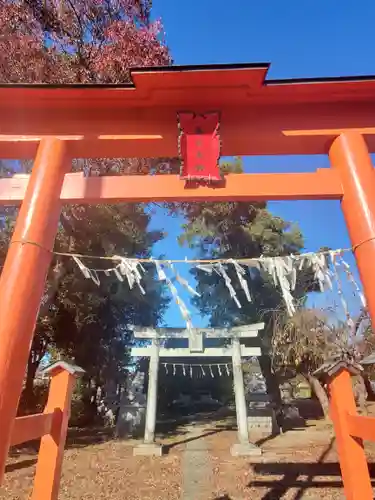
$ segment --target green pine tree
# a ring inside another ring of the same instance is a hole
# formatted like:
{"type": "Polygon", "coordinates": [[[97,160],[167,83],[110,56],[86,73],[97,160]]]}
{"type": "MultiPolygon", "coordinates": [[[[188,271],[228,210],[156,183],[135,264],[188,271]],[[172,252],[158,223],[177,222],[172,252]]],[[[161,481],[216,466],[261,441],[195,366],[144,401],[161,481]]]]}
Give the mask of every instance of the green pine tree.
{"type": "MultiPolygon", "coordinates": [[[[236,258],[268,256],[280,256],[299,253],[303,247],[303,237],[298,227],[271,213],[267,208],[266,202],[235,202],[221,203],[187,204],[183,206],[183,213],[186,219],[180,239],[180,244],[187,244],[196,251],[197,257],[204,259],[223,258],[236,258]]],[[[230,295],[223,279],[214,273],[210,274],[195,268],[192,272],[198,284],[197,290],[201,296],[194,299],[196,305],[204,316],[208,317],[211,327],[234,326],[265,321],[265,329],[260,334],[262,353],[260,364],[267,383],[268,391],[275,401],[280,402],[278,384],[273,373],[271,359],[272,318],[274,311],[284,307],[283,299],[280,291],[274,284],[270,276],[261,270],[246,270],[252,301],[248,302],[233,268],[229,265],[227,271],[243,308],[238,308],[230,295]]],[[[239,173],[243,171],[242,159],[236,157],[233,162],[221,164],[222,171],[226,173],[239,173]]],[[[298,283],[296,294],[303,299],[306,288],[307,276],[298,283]]]]}

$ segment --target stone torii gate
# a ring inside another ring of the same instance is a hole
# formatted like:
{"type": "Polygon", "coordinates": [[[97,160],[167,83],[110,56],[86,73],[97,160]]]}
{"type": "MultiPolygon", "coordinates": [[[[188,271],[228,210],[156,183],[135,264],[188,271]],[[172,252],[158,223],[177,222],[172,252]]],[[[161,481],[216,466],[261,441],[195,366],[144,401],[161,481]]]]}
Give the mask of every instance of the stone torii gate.
{"type": "Polygon", "coordinates": [[[159,358],[216,357],[232,358],[233,378],[238,434],[238,443],[232,446],[231,452],[233,456],[244,455],[260,455],[262,450],[249,442],[247,411],[241,357],[260,356],[261,352],[260,347],[248,347],[241,345],[240,339],[255,338],[264,327],[264,322],[225,329],[214,328],[200,329],[194,328],[190,329],[162,328],[154,329],[150,328],[134,330],[134,337],[140,339],[151,339],[151,345],[144,347],[132,347],[131,355],[137,357],[150,357],[146,415],[144,443],[134,449],[134,455],[162,455],[162,447],[154,442],[155,433],[157,405],[159,358]],[[189,348],[166,348],[160,346],[161,340],[176,339],[184,339],[188,338],[189,348]],[[227,339],[230,344],[223,347],[204,347],[204,338],[227,339]]]}

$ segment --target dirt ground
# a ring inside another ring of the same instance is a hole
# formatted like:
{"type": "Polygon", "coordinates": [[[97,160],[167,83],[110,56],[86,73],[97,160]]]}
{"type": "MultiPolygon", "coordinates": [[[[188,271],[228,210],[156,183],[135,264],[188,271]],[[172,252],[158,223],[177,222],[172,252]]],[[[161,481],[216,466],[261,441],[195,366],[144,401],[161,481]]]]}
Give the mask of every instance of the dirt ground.
{"type": "MultiPolygon", "coordinates": [[[[307,427],[293,430],[271,439],[253,436],[264,452],[260,458],[233,458],[230,454],[230,447],[236,440],[236,433],[226,421],[212,423],[198,424],[199,428],[192,438],[185,427],[180,427],[169,437],[161,439],[167,449],[167,454],[161,458],[132,457],[132,448],[137,441],[114,441],[99,432],[88,434],[83,433],[71,436],[65,456],[59,500],[87,500],[91,499],[132,500],[168,500],[187,499],[182,490],[182,476],[181,465],[187,442],[204,439],[208,451],[210,474],[200,490],[201,497],[190,500],[269,500],[344,499],[332,428],[321,421],[309,421],[307,427]]],[[[4,487],[0,490],[0,500],[23,500],[28,498],[31,490],[36,458],[35,453],[23,450],[9,459],[4,487]]],[[[367,448],[369,459],[375,459],[375,444],[367,448]]]]}

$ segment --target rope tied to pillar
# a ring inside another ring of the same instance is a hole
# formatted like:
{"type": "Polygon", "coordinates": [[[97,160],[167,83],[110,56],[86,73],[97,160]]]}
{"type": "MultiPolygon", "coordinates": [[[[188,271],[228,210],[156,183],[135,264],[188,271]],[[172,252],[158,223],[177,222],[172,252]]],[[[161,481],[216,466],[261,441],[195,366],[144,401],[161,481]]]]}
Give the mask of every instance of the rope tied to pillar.
{"type": "Polygon", "coordinates": [[[272,257],[264,256],[253,258],[191,259],[169,259],[139,258],[115,255],[111,256],[96,256],[77,253],[60,252],[48,249],[31,240],[13,240],[10,244],[34,245],[54,255],[73,259],[79,269],[85,278],[100,286],[102,273],[108,277],[114,276],[120,282],[126,281],[131,289],[137,287],[141,294],[145,295],[147,291],[142,284],[143,278],[148,269],[142,265],[146,263],[154,265],[157,273],[157,279],[165,283],[179,309],[188,329],[193,329],[192,315],[185,302],[181,297],[177,285],[194,297],[199,295],[173,266],[177,263],[191,264],[198,270],[211,274],[215,273],[223,282],[231,298],[239,309],[242,305],[238,293],[241,289],[247,302],[252,300],[250,292],[253,268],[267,273],[271,276],[275,286],[280,289],[289,316],[294,316],[298,306],[294,293],[297,281],[297,274],[310,269],[322,292],[332,288],[332,279],[336,281],[338,295],[348,324],[352,324],[346,301],[343,296],[341,280],[337,272],[338,266],[343,270],[347,280],[354,289],[353,293],[359,297],[364,308],[366,308],[366,301],[350,269],[349,265],[341,256],[346,252],[351,251],[355,252],[360,246],[372,241],[375,237],[371,237],[352,248],[340,249],[272,257]],[[101,268],[89,266],[84,263],[84,259],[112,261],[113,266],[105,268],[101,268]]]}

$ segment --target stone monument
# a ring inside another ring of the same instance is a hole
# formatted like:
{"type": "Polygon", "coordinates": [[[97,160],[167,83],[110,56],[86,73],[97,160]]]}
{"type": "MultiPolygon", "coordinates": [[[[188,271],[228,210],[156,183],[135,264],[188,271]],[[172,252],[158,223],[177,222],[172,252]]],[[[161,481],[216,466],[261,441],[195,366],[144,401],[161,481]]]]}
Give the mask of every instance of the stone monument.
{"type": "Polygon", "coordinates": [[[246,398],[248,409],[248,425],[249,431],[256,432],[265,436],[273,435],[279,433],[280,429],[277,422],[275,409],[271,398],[267,393],[267,389],[265,380],[260,368],[258,359],[254,357],[248,364],[248,369],[245,376],[246,398]]]}
{"type": "Polygon", "coordinates": [[[128,378],[126,389],[123,391],[120,402],[120,407],[116,427],[116,436],[120,438],[126,436],[135,436],[143,435],[145,424],[146,402],[146,397],[144,393],[144,382],[145,374],[137,371],[133,378],[128,378]]]}

